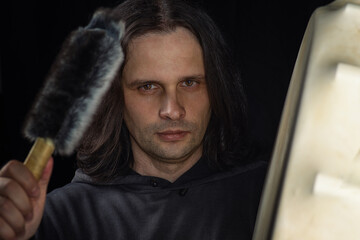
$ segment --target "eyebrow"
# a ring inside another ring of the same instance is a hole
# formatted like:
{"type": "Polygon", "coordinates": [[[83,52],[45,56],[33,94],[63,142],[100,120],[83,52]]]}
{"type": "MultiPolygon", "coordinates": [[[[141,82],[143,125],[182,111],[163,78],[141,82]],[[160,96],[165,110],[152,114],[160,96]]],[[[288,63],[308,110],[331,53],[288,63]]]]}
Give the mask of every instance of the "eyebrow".
{"type": "MultiPolygon", "coordinates": [[[[144,85],[149,84],[157,84],[161,85],[162,84],[161,81],[155,80],[137,79],[125,85],[129,86],[127,87],[133,88],[135,87],[144,85]]],[[[179,81],[188,81],[186,80],[200,81],[205,80],[205,76],[203,74],[199,74],[197,75],[185,76],[180,78],[179,81]]]]}
{"type": "Polygon", "coordinates": [[[180,78],[180,81],[192,80],[196,81],[196,80],[198,81],[205,80],[205,76],[201,74],[199,74],[197,75],[187,76],[180,78]]]}

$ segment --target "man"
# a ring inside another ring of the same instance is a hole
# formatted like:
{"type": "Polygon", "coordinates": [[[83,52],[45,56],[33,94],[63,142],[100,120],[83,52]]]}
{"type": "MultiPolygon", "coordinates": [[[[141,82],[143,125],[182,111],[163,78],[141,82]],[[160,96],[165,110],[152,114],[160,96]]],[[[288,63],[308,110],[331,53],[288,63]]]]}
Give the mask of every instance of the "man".
{"type": "Polygon", "coordinates": [[[50,177],[53,160],[50,160],[39,183],[35,181],[30,172],[19,162],[11,161],[0,172],[0,238],[5,239],[26,239],[34,234],[41,239],[251,239],[265,171],[264,164],[253,161],[246,147],[245,114],[245,99],[239,76],[231,61],[222,36],[213,22],[204,12],[180,1],[130,0],[113,9],[104,10],[108,16],[116,21],[123,20],[126,26],[125,35],[121,43],[125,54],[125,61],[114,83],[102,104],[78,151],[78,169],[72,182],[48,195],[44,209],[46,187],[50,177]]]}

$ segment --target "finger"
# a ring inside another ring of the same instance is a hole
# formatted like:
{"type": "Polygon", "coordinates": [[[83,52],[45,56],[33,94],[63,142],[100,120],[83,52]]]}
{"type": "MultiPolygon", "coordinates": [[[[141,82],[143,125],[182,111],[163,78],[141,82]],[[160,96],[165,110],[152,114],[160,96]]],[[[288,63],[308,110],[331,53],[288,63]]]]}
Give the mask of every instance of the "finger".
{"type": "Polygon", "coordinates": [[[22,214],[25,218],[31,218],[32,212],[32,206],[30,200],[28,196],[24,190],[18,183],[11,179],[7,178],[1,178],[0,181],[0,196],[9,199],[22,214]]]}
{"type": "Polygon", "coordinates": [[[1,218],[0,219],[0,239],[15,239],[16,235],[14,231],[9,225],[6,221],[1,218]]]}
{"type": "Polygon", "coordinates": [[[16,235],[20,235],[24,233],[25,231],[25,221],[23,216],[20,211],[16,208],[12,201],[4,197],[0,197],[0,217],[12,228],[16,235]]]}
{"type": "Polygon", "coordinates": [[[48,161],[46,167],[44,169],[42,176],[39,181],[39,184],[41,188],[46,189],[50,180],[53,168],[54,162],[53,158],[51,157],[48,161]]]}
{"type": "Polygon", "coordinates": [[[28,194],[28,195],[32,197],[36,197],[39,195],[40,191],[38,184],[35,178],[28,168],[22,163],[18,161],[14,160],[8,162],[3,168],[0,173],[2,176],[14,179],[17,182],[23,187],[28,194]]]}

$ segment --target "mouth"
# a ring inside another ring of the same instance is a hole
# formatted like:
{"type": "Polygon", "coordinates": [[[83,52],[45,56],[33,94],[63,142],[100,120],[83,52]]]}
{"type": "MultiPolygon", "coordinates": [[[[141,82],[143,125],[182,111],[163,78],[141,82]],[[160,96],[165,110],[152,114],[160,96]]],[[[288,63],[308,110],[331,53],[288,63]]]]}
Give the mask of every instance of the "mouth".
{"type": "Polygon", "coordinates": [[[175,141],[179,141],[184,139],[186,135],[190,133],[189,131],[175,130],[166,130],[168,131],[158,132],[157,134],[162,141],[172,142],[175,141]]]}

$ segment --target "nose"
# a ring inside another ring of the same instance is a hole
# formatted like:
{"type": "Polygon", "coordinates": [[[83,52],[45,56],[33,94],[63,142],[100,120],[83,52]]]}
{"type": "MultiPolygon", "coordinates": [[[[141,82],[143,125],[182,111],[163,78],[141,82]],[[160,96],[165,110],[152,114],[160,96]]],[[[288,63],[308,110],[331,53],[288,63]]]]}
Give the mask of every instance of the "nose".
{"type": "Polygon", "coordinates": [[[171,93],[173,94],[165,94],[163,97],[159,114],[161,119],[172,120],[180,120],[185,117],[186,112],[184,107],[179,101],[178,97],[176,93],[171,93]]]}

